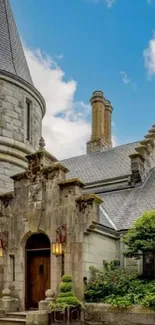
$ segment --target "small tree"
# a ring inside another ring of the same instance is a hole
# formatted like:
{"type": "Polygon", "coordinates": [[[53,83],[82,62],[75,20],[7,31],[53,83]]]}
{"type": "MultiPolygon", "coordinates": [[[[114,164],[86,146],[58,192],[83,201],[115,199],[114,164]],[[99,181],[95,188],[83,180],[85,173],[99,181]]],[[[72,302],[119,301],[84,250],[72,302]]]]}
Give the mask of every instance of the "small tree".
{"type": "Polygon", "coordinates": [[[134,257],[137,259],[139,259],[141,255],[142,254],[146,252],[155,252],[155,211],[150,211],[152,212],[145,212],[142,217],[141,217],[136,221],[134,225],[128,232],[125,236],[123,240],[126,246],[126,248],[124,252],[124,255],[129,258],[134,257]]]}
{"type": "Polygon", "coordinates": [[[73,307],[82,306],[82,304],[76,296],[73,290],[73,281],[72,276],[68,275],[64,275],[61,280],[61,282],[59,288],[59,292],[58,296],[55,301],[49,304],[49,308],[51,311],[58,310],[62,309],[62,310],[73,307]]]}

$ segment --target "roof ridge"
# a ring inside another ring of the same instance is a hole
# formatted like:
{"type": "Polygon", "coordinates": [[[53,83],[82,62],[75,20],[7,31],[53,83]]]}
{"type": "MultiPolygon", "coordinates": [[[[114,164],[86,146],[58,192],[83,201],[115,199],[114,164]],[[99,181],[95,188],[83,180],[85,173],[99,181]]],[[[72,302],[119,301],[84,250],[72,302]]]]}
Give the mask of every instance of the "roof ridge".
{"type": "Polygon", "coordinates": [[[141,141],[134,141],[136,142],[131,142],[123,144],[110,148],[107,149],[102,151],[89,153],[89,154],[86,153],[81,155],[77,155],[72,157],[69,157],[61,160],[59,161],[64,161],[73,159],[78,157],[91,156],[96,155],[94,154],[99,154],[103,153],[108,152],[121,147],[126,146],[133,144],[134,144],[138,143],[137,144],[141,141]]]}

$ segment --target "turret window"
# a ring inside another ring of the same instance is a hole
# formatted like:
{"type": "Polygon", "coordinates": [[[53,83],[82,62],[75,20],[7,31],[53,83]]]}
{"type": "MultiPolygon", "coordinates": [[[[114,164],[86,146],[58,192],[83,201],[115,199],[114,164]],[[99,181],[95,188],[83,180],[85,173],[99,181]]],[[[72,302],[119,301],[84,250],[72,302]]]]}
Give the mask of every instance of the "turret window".
{"type": "Polygon", "coordinates": [[[31,101],[28,99],[26,99],[26,140],[30,141],[31,131],[31,101]]]}

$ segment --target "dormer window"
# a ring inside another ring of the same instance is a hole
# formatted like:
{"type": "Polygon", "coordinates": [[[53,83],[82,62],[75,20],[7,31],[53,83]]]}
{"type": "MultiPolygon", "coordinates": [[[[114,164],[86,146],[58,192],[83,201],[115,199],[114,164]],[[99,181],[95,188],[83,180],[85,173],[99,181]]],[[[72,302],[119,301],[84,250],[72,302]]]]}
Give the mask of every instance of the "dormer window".
{"type": "Polygon", "coordinates": [[[26,140],[30,141],[31,131],[30,133],[31,129],[30,131],[31,123],[31,101],[28,99],[26,99],[26,140]]]}

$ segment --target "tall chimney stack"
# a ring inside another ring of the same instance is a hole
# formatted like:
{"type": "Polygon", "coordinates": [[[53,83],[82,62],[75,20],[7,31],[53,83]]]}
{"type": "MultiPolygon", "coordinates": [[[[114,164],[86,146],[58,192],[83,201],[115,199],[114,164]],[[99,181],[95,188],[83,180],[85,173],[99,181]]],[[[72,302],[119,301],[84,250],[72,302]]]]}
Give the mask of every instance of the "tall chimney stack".
{"type": "Polygon", "coordinates": [[[109,101],[105,99],[102,91],[94,91],[90,100],[92,108],[92,132],[90,141],[87,144],[87,153],[102,151],[105,149],[110,148],[112,147],[111,138],[111,119],[112,107],[109,101]]]}
{"type": "Polygon", "coordinates": [[[111,118],[113,109],[109,100],[105,100],[105,107],[104,124],[104,135],[106,143],[110,146],[108,147],[112,147],[111,134],[111,118]]]}

